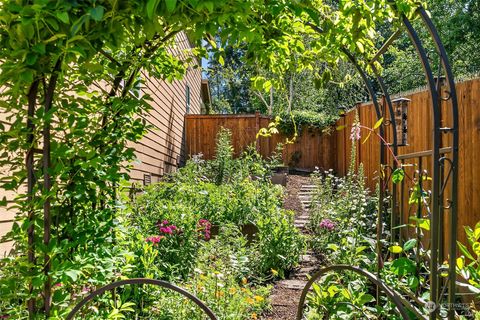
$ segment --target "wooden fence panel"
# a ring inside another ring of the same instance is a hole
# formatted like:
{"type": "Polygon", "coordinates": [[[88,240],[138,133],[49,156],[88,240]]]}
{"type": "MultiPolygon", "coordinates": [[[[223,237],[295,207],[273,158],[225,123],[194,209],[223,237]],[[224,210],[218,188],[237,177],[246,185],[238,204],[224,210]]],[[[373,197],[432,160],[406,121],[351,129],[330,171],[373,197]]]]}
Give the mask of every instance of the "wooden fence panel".
{"type": "MultiPolygon", "coordinates": [[[[456,84],[459,108],[459,143],[458,218],[459,231],[459,240],[465,242],[463,226],[467,225],[474,226],[480,219],[480,79],[476,79],[456,84]]],[[[431,150],[433,145],[433,133],[431,99],[429,91],[421,91],[404,96],[411,99],[408,109],[408,145],[398,147],[398,153],[400,157],[413,153],[431,150]]],[[[372,104],[364,104],[346,114],[346,116],[337,121],[337,125],[348,125],[343,134],[339,132],[335,136],[337,147],[337,162],[334,167],[339,174],[343,175],[348,167],[351,143],[349,139],[350,129],[355,119],[354,114],[358,110],[361,124],[370,127],[374,125],[376,117],[372,104]]],[[[372,137],[365,143],[357,142],[357,152],[358,162],[363,164],[367,177],[367,185],[373,191],[377,182],[373,177],[378,176],[379,164],[379,138],[372,137]]],[[[415,208],[408,205],[409,188],[413,187],[413,183],[407,181],[403,195],[403,207],[398,209],[403,210],[402,222],[408,222],[408,215],[414,215],[415,208]]],[[[453,121],[449,110],[451,102],[442,102],[443,121],[440,125],[445,128],[451,126],[453,121]]],[[[412,177],[419,168],[419,162],[417,158],[403,160],[405,164],[413,165],[405,168],[406,174],[412,177]]],[[[430,156],[423,156],[422,161],[422,168],[431,176],[432,170],[432,161],[430,156]]],[[[451,146],[451,136],[443,135],[442,147],[451,146]]],[[[392,143],[392,133],[390,128],[386,125],[386,140],[392,143]]],[[[448,231],[448,210],[445,210],[444,228],[448,231]]],[[[392,163],[392,156],[387,153],[388,163],[392,163]]],[[[448,186],[445,193],[450,194],[451,190],[448,186]]],[[[389,119],[388,113],[384,113],[387,119],[389,119]]],[[[367,133],[362,130],[362,137],[367,133]]],[[[426,188],[431,188],[427,181],[426,188]]]]}
{"type": "MultiPolygon", "coordinates": [[[[221,127],[230,129],[232,133],[232,141],[235,156],[239,155],[246,149],[248,145],[254,144],[261,155],[266,158],[271,156],[276,150],[278,143],[285,143],[286,139],[291,137],[281,134],[270,137],[260,137],[256,140],[256,135],[259,130],[268,126],[271,121],[270,117],[263,116],[258,113],[254,115],[189,115],[185,116],[186,128],[186,147],[187,155],[190,156],[195,154],[202,153],[205,159],[213,159],[215,152],[216,136],[221,127]]],[[[316,167],[327,169],[334,167],[336,160],[335,147],[334,130],[330,133],[324,133],[320,130],[314,129],[305,129],[293,143],[284,145],[283,158],[284,163],[293,167],[308,170],[312,170],[316,167]]]]}

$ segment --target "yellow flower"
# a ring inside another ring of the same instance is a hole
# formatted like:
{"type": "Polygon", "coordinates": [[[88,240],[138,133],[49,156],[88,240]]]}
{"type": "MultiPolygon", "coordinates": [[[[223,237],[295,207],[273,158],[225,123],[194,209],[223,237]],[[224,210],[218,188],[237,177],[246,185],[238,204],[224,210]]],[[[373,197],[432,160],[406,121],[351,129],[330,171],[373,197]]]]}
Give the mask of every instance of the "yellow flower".
{"type": "Polygon", "coordinates": [[[248,282],[247,278],[243,277],[242,280],[242,282],[245,286],[248,282]]]}
{"type": "Polygon", "coordinates": [[[220,298],[220,297],[224,296],[224,292],[222,291],[216,291],[216,295],[215,293],[216,298],[220,298]]]}
{"type": "Polygon", "coordinates": [[[253,304],[255,303],[255,300],[249,297],[247,297],[246,300],[247,303],[252,305],[253,304]]]}
{"type": "Polygon", "coordinates": [[[257,314],[256,313],[252,313],[251,315],[251,319],[255,320],[258,319],[257,314]]]}
{"type": "Polygon", "coordinates": [[[229,293],[233,295],[234,294],[235,294],[237,290],[235,289],[237,288],[232,287],[230,288],[229,289],[229,293]]]}
{"type": "Polygon", "coordinates": [[[261,296],[256,295],[254,298],[256,301],[256,302],[260,302],[264,301],[264,298],[261,296]]]}
{"type": "Polygon", "coordinates": [[[272,268],[271,271],[271,272],[274,276],[278,276],[278,271],[272,268]]]}

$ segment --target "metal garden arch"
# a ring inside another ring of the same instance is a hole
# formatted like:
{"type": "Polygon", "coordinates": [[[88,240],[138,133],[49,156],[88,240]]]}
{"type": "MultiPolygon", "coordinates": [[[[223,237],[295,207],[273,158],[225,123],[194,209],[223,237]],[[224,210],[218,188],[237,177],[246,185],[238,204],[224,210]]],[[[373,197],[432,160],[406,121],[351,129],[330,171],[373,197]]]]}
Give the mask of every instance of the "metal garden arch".
{"type": "MultiPolygon", "coordinates": [[[[431,225],[430,239],[431,243],[430,276],[431,301],[435,307],[430,313],[429,318],[436,319],[439,315],[439,304],[443,301],[442,296],[443,290],[440,286],[442,279],[439,272],[439,261],[444,261],[445,253],[443,249],[444,231],[443,218],[446,210],[449,210],[449,241],[448,245],[449,265],[448,281],[443,281],[448,293],[448,319],[454,319],[455,313],[453,307],[456,297],[456,283],[455,279],[457,223],[458,129],[458,106],[453,75],[445,49],[439,36],[430,18],[424,8],[419,7],[418,12],[435,45],[440,65],[436,79],[421,39],[407,17],[403,16],[402,22],[422,64],[423,69],[432,101],[433,123],[433,145],[431,150],[400,156],[399,159],[415,158],[419,160],[419,170],[422,171],[422,158],[431,157],[432,169],[432,206],[430,219],[431,225]],[[448,127],[441,127],[442,122],[441,101],[448,101],[451,105],[452,124],[448,127]],[[445,147],[442,143],[442,134],[452,135],[451,146],[445,147]],[[442,74],[447,80],[446,97],[442,95],[442,88],[439,79],[442,74]],[[445,192],[448,184],[451,191],[449,197],[445,192]]],[[[298,310],[297,319],[302,319],[303,306],[307,292],[313,282],[326,272],[331,272],[347,270],[357,273],[366,277],[380,288],[395,304],[402,317],[409,318],[404,309],[413,309],[409,302],[383,283],[379,277],[353,266],[334,265],[323,269],[313,276],[304,289],[298,310]]],[[[212,319],[217,319],[212,311],[193,295],[182,289],[162,281],[147,279],[133,279],[114,283],[97,290],[89,295],[72,310],[67,319],[73,319],[76,313],[92,299],[108,290],[125,285],[146,283],[161,286],[179,292],[197,304],[212,319]]],[[[351,53],[345,49],[344,53],[357,70],[364,81],[374,105],[377,119],[384,117],[370,78],[351,53]]],[[[390,118],[394,119],[392,101],[384,82],[377,70],[373,67],[374,75],[383,94],[390,118]]],[[[401,33],[398,29],[385,43],[379,50],[375,56],[368,64],[372,66],[387,50],[401,33]]],[[[392,223],[398,216],[397,207],[399,202],[396,185],[392,185],[392,223]]],[[[388,166],[385,155],[385,145],[381,142],[380,149],[380,164],[388,166]]],[[[379,209],[378,220],[378,233],[383,228],[382,213],[379,209]]],[[[398,151],[398,143],[394,133],[392,147],[395,156],[398,151]]],[[[386,194],[385,188],[380,189],[380,205],[386,194]]],[[[311,24],[307,24],[319,33],[323,32],[320,28],[311,24]]],[[[395,133],[395,121],[389,121],[389,125],[395,133]]],[[[383,137],[386,124],[384,123],[379,131],[383,137]]],[[[27,163],[27,170],[31,173],[31,164],[27,163]]],[[[397,164],[393,163],[389,166],[394,170],[397,164]]],[[[48,216],[47,209],[44,216],[48,216]]],[[[378,250],[382,248],[377,244],[378,250]]],[[[388,182],[388,178],[382,182],[388,182]]]]}

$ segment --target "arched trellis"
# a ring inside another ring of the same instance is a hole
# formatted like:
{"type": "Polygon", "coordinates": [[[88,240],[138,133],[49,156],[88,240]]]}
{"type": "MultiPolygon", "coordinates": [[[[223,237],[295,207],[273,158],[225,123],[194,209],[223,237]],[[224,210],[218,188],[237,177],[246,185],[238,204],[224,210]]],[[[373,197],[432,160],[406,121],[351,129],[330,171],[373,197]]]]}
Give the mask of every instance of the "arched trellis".
{"type": "MultiPolygon", "coordinates": [[[[430,231],[431,257],[429,262],[431,271],[430,278],[430,301],[435,306],[430,313],[430,319],[436,319],[439,312],[439,303],[443,302],[441,296],[444,291],[440,286],[442,279],[439,272],[439,261],[445,261],[443,246],[445,234],[443,221],[445,208],[449,210],[449,222],[448,263],[449,267],[448,276],[444,286],[448,285],[448,319],[454,319],[455,314],[454,305],[456,297],[456,263],[457,213],[458,145],[459,141],[458,126],[458,106],[454,78],[445,48],[431,19],[423,7],[419,7],[417,11],[433,42],[440,61],[438,77],[435,77],[423,43],[407,16],[402,17],[403,24],[421,62],[432,101],[433,125],[433,145],[431,150],[408,155],[403,155],[401,159],[416,158],[420,159],[419,172],[422,180],[422,158],[430,155],[432,163],[432,207],[430,217],[430,231]],[[450,101],[451,105],[450,111],[452,116],[453,122],[450,127],[441,127],[442,119],[441,101],[450,101]],[[442,69],[447,82],[447,97],[443,99],[440,81],[442,69]],[[451,146],[442,146],[442,134],[452,134],[452,141],[451,146]],[[451,193],[448,199],[445,190],[449,183],[451,187],[451,193]],[[445,174],[445,163],[449,163],[449,172],[445,174]],[[444,202],[449,202],[445,207],[444,202]]],[[[395,158],[398,154],[398,142],[396,138],[396,125],[394,119],[394,112],[391,98],[383,80],[373,63],[382,55],[400,34],[399,29],[384,44],[372,60],[367,62],[371,67],[385,99],[390,117],[388,124],[394,130],[392,148],[395,158]]],[[[378,102],[378,98],[367,73],[348,50],[344,49],[344,53],[350,62],[355,66],[366,86],[372,100],[378,120],[384,116],[378,102]]],[[[387,180],[381,177],[377,231],[377,258],[381,258],[380,235],[383,226],[382,215],[383,202],[386,192],[385,188],[391,175],[387,180]]],[[[398,204],[397,187],[392,183],[392,231],[398,214],[396,209],[398,204]]],[[[385,144],[380,142],[380,165],[389,166],[385,161],[385,144]]],[[[319,33],[324,32],[319,27],[309,24],[319,33]]],[[[380,134],[383,138],[385,133],[381,126],[380,134]]],[[[397,163],[393,163],[390,167],[395,170],[397,163]]],[[[382,262],[378,261],[378,269],[382,262]]]]}
{"type": "Polygon", "coordinates": [[[360,268],[354,266],[344,265],[334,265],[323,268],[315,273],[309,280],[305,286],[302,292],[298,306],[296,320],[302,320],[305,301],[309,290],[315,282],[328,272],[333,271],[337,272],[342,271],[348,271],[353,272],[367,278],[371,282],[376,285],[381,291],[385,293],[390,300],[394,303],[400,315],[405,319],[409,320],[410,318],[408,314],[401,298],[399,295],[382,282],[380,278],[376,276],[371,273],[360,268]]]}
{"type": "MultiPolygon", "coordinates": [[[[408,34],[422,64],[432,100],[433,122],[433,149],[413,156],[420,158],[430,155],[432,162],[432,202],[430,239],[432,252],[430,262],[431,270],[430,281],[431,293],[430,300],[437,306],[441,300],[440,277],[438,270],[439,261],[443,261],[443,255],[442,244],[444,233],[442,221],[445,208],[449,210],[449,276],[448,289],[449,319],[454,319],[453,305],[456,295],[455,270],[457,223],[457,211],[458,141],[458,108],[453,75],[445,49],[431,20],[425,10],[421,6],[418,10],[422,21],[428,30],[435,45],[441,64],[448,86],[448,98],[442,98],[440,83],[436,81],[422,42],[408,18],[404,16],[402,20],[408,34]],[[441,100],[449,100],[451,104],[450,112],[452,113],[453,123],[451,127],[441,127],[442,119],[441,100]],[[442,133],[452,134],[452,145],[448,147],[442,146],[442,133]],[[446,196],[445,191],[447,184],[451,185],[450,205],[444,206],[446,196]],[[449,174],[444,174],[445,163],[449,163],[449,174]]],[[[345,49],[344,54],[352,62],[362,78],[372,99],[378,120],[384,116],[371,81],[367,73],[356,60],[355,56],[345,49]]],[[[367,61],[373,68],[375,77],[383,93],[389,111],[391,128],[395,131],[395,126],[392,102],[383,80],[373,65],[374,60],[381,56],[393,42],[393,37],[386,42],[372,61],[367,61]]],[[[50,163],[50,124],[46,123],[43,133],[44,137],[43,164],[45,174],[44,185],[45,190],[50,190],[51,180],[48,174],[50,163]]],[[[133,279],[113,283],[97,290],[73,309],[72,315],[91,299],[107,290],[128,284],[142,283],[140,279],[133,279]]],[[[209,315],[211,319],[216,319],[213,313],[197,299],[186,292],[177,290],[173,285],[155,280],[150,280],[149,284],[154,284],[169,288],[181,293],[193,300],[209,315]]],[[[27,156],[27,180],[29,195],[34,184],[33,167],[33,154],[39,150],[32,149],[27,156]]],[[[45,225],[44,240],[48,245],[50,234],[50,203],[48,197],[43,208],[45,225]]],[[[375,281],[368,275],[370,279],[386,293],[389,298],[393,299],[401,314],[404,315],[404,308],[398,302],[395,294],[383,284],[379,278],[375,276],[375,281]]],[[[382,205],[386,190],[382,187],[380,194],[380,200],[378,218],[378,241],[383,226],[382,215],[382,205]]],[[[392,223],[396,214],[397,190],[393,185],[392,223]]],[[[387,165],[385,154],[385,145],[382,141],[380,145],[380,165],[387,165]]],[[[45,290],[47,302],[51,291],[51,283],[47,281],[45,290]]],[[[344,270],[351,270],[361,274],[366,275],[365,271],[352,267],[345,267],[344,270]]],[[[435,319],[438,314],[438,307],[431,311],[430,318],[435,319]]],[[[45,108],[46,112],[51,105],[49,98],[54,94],[48,94],[45,108]]],[[[398,144],[394,133],[393,149],[396,156],[398,144]]],[[[33,237],[33,228],[28,229],[30,248],[33,237]]],[[[30,93],[34,96],[38,88],[38,84],[31,87],[30,93]]],[[[34,124],[29,121],[27,125],[29,132],[33,132],[34,124]]],[[[28,114],[33,115],[34,105],[29,105],[28,114]]],[[[48,255],[46,259],[45,274],[49,272],[48,255]]],[[[336,267],[328,267],[321,272],[335,271],[336,267]]],[[[319,28],[310,24],[318,33],[323,31],[319,28]]],[[[384,136],[384,130],[382,126],[379,133],[384,136]]],[[[29,250],[29,261],[34,258],[29,250]]],[[[381,254],[381,248],[378,244],[377,249],[381,254]]],[[[381,186],[386,186],[383,180],[381,186]]],[[[34,135],[29,135],[30,140],[34,135]]],[[[391,164],[394,169],[396,164],[391,164]]]]}
{"type": "Polygon", "coordinates": [[[217,318],[210,308],[203,302],[195,296],[184,289],[180,287],[174,285],[168,282],[160,280],[143,278],[136,278],[134,279],[130,279],[118,281],[107,285],[96,290],[92,292],[78,303],[71,312],[67,315],[66,320],[73,320],[77,313],[86,305],[95,298],[101,295],[107,291],[111,290],[128,285],[152,285],[171,290],[180,294],[187,298],[189,300],[193,302],[207,315],[210,320],[217,320],[217,318]]]}

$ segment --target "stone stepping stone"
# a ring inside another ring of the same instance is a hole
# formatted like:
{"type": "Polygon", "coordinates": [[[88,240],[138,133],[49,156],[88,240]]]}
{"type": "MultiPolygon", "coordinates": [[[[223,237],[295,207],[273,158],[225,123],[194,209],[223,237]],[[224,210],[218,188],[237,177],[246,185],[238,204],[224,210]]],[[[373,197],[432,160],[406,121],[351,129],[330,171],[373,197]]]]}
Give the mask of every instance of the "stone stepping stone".
{"type": "Polygon", "coordinates": [[[283,280],[278,283],[278,286],[284,288],[292,290],[303,290],[305,286],[307,283],[307,281],[295,279],[289,279],[287,280],[283,280]]]}
{"type": "Polygon", "coordinates": [[[302,267],[301,269],[294,273],[293,277],[296,279],[303,278],[301,279],[306,279],[307,277],[307,275],[312,275],[318,270],[318,266],[312,266],[308,267],[302,267]]]}
{"type": "Polygon", "coordinates": [[[306,254],[301,256],[300,261],[303,263],[314,263],[318,262],[318,259],[314,256],[310,254],[306,254]]]}

